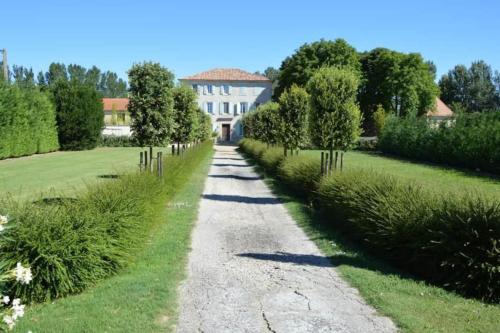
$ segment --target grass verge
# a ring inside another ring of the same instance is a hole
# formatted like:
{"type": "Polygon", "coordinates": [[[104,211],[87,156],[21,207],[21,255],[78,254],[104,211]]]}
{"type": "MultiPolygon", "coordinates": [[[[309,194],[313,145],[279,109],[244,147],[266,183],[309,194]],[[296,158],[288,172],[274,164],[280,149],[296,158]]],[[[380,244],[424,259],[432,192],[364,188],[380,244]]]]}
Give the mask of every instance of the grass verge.
{"type": "Polygon", "coordinates": [[[14,332],[24,332],[31,330],[35,332],[152,332],[172,331],[176,320],[177,294],[178,285],[185,276],[185,266],[189,248],[191,231],[197,214],[197,207],[211,159],[211,153],[195,169],[193,173],[187,172],[181,173],[176,177],[176,183],[168,184],[173,189],[167,202],[157,207],[164,212],[156,217],[158,226],[148,240],[148,244],[130,265],[119,274],[103,281],[82,293],[52,302],[31,307],[14,332]]]}
{"type": "Polygon", "coordinates": [[[344,234],[332,227],[302,199],[298,198],[287,188],[279,184],[275,179],[268,176],[259,167],[259,172],[265,177],[265,181],[282,201],[290,214],[297,223],[316,244],[349,283],[358,289],[366,301],[377,309],[380,313],[391,317],[403,332],[497,332],[500,313],[500,306],[486,304],[479,301],[462,297],[438,287],[432,286],[392,267],[388,264],[371,256],[367,251],[350,242],[344,234]]]}

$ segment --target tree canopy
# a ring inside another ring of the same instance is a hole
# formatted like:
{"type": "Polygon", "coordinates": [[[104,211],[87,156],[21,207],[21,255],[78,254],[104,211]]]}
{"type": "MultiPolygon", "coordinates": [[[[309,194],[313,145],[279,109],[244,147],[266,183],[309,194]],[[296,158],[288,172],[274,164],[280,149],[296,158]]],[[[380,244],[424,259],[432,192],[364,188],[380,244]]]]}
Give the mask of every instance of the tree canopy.
{"type": "Polygon", "coordinates": [[[371,121],[373,114],[380,104],[388,112],[403,116],[408,114],[421,115],[434,108],[436,98],[439,94],[439,90],[434,81],[435,66],[431,63],[424,61],[420,54],[414,53],[406,54],[382,48],[377,48],[361,56],[361,63],[364,80],[359,93],[359,100],[362,112],[367,120],[371,121]]]}
{"type": "Polygon", "coordinates": [[[319,147],[329,149],[347,150],[358,138],[361,132],[360,128],[361,118],[360,111],[356,102],[356,96],[359,84],[359,79],[357,73],[351,69],[345,68],[323,67],[316,72],[310,80],[307,86],[308,91],[311,96],[311,109],[309,117],[309,132],[312,143],[319,147]]]}
{"type": "Polygon", "coordinates": [[[130,89],[129,104],[128,109],[132,118],[131,128],[133,132],[133,136],[141,146],[151,146],[164,144],[165,140],[169,139],[174,129],[173,114],[173,99],[174,75],[167,68],[163,67],[158,63],[145,62],[138,64],[134,64],[128,73],[129,77],[130,89]]]}
{"type": "Polygon", "coordinates": [[[172,141],[179,143],[183,143],[191,141],[195,139],[199,120],[197,116],[198,107],[196,101],[196,94],[193,89],[185,85],[181,85],[173,88],[173,100],[174,104],[173,109],[174,109],[173,116],[174,128],[171,137],[172,141]]]}
{"type": "Polygon", "coordinates": [[[302,45],[295,53],[284,60],[281,65],[278,79],[279,83],[275,90],[274,94],[275,98],[279,97],[286,89],[291,87],[292,83],[301,86],[305,86],[316,70],[325,66],[332,66],[347,67],[353,70],[354,72],[359,73],[360,69],[359,57],[354,47],[350,46],[344,39],[337,39],[334,41],[326,40],[322,40],[307,44],[302,45]]]}
{"type": "Polygon", "coordinates": [[[305,89],[293,84],[290,88],[284,91],[279,98],[279,111],[278,115],[279,119],[279,142],[282,143],[285,149],[296,149],[305,141],[307,120],[307,115],[309,111],[309,96],[305,89]]]}
{"type": "Polygon", "coordinates": [[[441,99],[446,103],[452,105],[457,105],[457,108],[463,109],[468,112],[479,112],[500,107],[500,90],[499,86],[500,78],[498,72],[494,75],[490,66],[483,61],[472,62],[469,68],[463,65],[457,65],[440,79],[439,84],[441,91],[441,99]]]}

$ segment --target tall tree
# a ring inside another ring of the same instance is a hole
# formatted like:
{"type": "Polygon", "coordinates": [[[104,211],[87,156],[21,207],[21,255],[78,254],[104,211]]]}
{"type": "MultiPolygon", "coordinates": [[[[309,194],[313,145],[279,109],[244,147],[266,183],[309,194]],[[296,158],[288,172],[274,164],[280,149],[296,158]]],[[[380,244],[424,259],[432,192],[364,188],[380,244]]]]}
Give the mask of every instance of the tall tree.
{"type": "Polygon", "coordinates": [[[128,109],[130,113],[132,122],[131,127],[134,137],[141,146],[146,146],[163,145],[170,137],[174,128],[173,117],[173,97],[172,90],[174,86],[174,75],[167,68],[163,67],[158,63],[148,62],[138,64],[134,64],[128,73],[130,86],[130,97],[128,109]]]}
{"type": "Polygon", "coordinates": [[[495,85],[495,79],[491,67],[483,61],[472,62],[470,69],[463,65],[457,65],[440,79],[439,84],[441,91],[441,97],[444,102],[448,104],[456,104],[459,108],[463,108],[469,112],[479,112],[500,107],[498,95],[498,90],[495,85]]]}
{"type": "Polygon", "coordinates": [[[269,102],[259,106],[255,112],[255,125],[254,129],[255,137],[260,140],[264,141],[268,146],[271,144],[275,144],[279,142],[279,125],[280,121],[279,116],[279,104],[274,102],[269,102]]]}
{"type": "Polygon", "coordinates": [[[405,54],[382,48],[378,48],[364,54],[361,58],[361,64],[364,79],[358,96],[362,112],[366,120],[371,124],[373,120],[373,114],[377,109],[379,105],[388,112],[400,115],[412,114],[420,115],[432,109],[435,104],[435,100],[439,93],[438,88],[434,81],[434,68],[429,62],[425,62],[421,56],[415,53],[405,54]]]}
{"type": "Polygon", "coordinates": [[[180,154],[180,144],[188,142],[194,139],[196,134],[196,130],[198,125],[197,120],[197,113],[198,107],[196,101],[197,96],[193,89],[185,85],[181,85],[173,88],[174,114],[173,112],[174,128],[171,137],[172,141],[177,143],[177,154],[180,154]]]}
{"type": "Polygon", "coordinates": [[[283,144],[285,156],[288,149],[297,149],[304,141],[306,133],[307,117],[309,109],[309,96],[306,90],[294,84],[282,93],[279,99],[279,103],[280,109],[278,114],[279,120],[279,141],[283,144]]]}
{"type": "Polygon", "coordinates": [[[356,96],[359,84],[359,79],[357,73],[347,68],[343,68],[323,67],[316,72],[310,80],[307,86],[309,92],[311,96],[311,109],[309,117],[309,123],[310,137],[312,141],[316,146],[330,150],[330,159],[329,168],[332,169],[333,159],[333,150],[342,150],[341,158],[346,150],[358,139],[361,132],[360,126],[361,120],[361,116],[360,111],[356,102],[356,96]]]}
{"type": "Polygon", "coordinates": [[[23,66],[21,66],[13,65],[12,70],[14,81],[16,84],[23,88],[35,87],[35,82],[34,73],[32,69],[30,67],[29,69],[23,66]]]}
{"type": "Polygon", "coordinates": [[[85,82],[86,74],[86,70],[83,66],[75,64],[69,64],[67,68],[68,75],[70,80],[73,80],[78,82],[83,83],[85,82]]]}
{"type": "Polygon", "coordinates": [[[61,80],[67,81],[68,79],[68,75],[67,70],[65,65],[61,63],[51,63],[48,70],[45,75],[45,80],[47,84],[47,85],[52,86],[56,81],[61,80]]]}
{"type": "Polygon", "coordinates": [[[355,72],[359,72],[360,68],[359,58],[356,50],[343,39],[337,39],[334,41],[326,40],[322,40],[301,46],[293,55],[286,58],[281,65],[279,75],[279,84],[275,91],[275,98],[279,97],[284,90],[290,87],[294,83],[300,86],[304,86],[312,76],[317,69],[326,66],[332,66],[347,67],[351,69],[355,72]]]}

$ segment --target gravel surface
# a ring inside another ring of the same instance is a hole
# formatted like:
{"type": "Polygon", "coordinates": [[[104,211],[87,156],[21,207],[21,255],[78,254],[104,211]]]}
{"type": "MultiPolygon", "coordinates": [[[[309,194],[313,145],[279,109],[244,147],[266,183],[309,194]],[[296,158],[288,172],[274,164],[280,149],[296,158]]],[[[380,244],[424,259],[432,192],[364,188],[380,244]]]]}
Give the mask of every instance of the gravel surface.
{"type": "Polygon", "coordinates": [[[177,332],[393,332],[397,329],[390,319],[377,314],[374,309],[366,304],[357,291],[342,280],[336,270],[291,218],[285,208],[243,158],[230,146],[216,146],[216,152],[206,183],[200,206],[198,220],[192,235],[192,251],[189,256],[188,277],[181,287],[180,310],[177,332]]]}

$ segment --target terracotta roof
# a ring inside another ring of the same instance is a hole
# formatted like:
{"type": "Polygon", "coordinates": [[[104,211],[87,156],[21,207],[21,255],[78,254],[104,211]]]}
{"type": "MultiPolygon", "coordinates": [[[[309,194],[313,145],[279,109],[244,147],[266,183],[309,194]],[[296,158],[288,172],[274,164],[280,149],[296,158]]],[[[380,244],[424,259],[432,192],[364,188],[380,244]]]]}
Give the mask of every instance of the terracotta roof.
{"type": "Polygon", "coordinates": [[[437,98],[436,99],[436,106],[434,110],[431,110],[427,112],[427,116],[430,117],[451,117],[455,114],[454,113],[441,99],[437,98]]]}
{"type": "Polygon", "coordinates": [[[111,111],[113,108],[113,104],[115,108],[115,110],[120,111],[127,110],[128,108],[129,99],[127,98],[104,98],[102,99],[103,103],[103,110],[107,111],[111,111]]]}
{"type": "Polygon", "coordinates": [[[207,71],[203,72],[190,76],[186,77],[180,80],[212,81],[258,81],[271,82],[268,78],[264,76],[250,73],[239,69],[233,68],[217,68],[207,71]]]}

